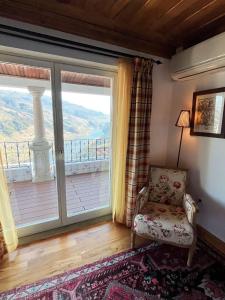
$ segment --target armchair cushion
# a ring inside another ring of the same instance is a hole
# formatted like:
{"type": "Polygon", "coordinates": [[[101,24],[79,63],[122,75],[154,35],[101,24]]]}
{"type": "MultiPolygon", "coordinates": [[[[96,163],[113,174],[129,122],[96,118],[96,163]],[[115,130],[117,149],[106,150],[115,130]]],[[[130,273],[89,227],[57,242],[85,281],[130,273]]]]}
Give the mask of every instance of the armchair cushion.
{"type": "Polygon", "coordinates": [[[187,172],[184,170],[169,169],[165,168],[155,167],[150,167],[150,171],[149,194],[149,201],[155,202],[175,205],[182,206],[183,198],[185,193],[187,172]]]}
{"type": "Polygon", "coordinates": [[[192,244],[194,238],[194,234],[193,229],[186,216],[184,209],[181,207],[172,206],[159,203],[149,202],[141,209],[140,213],[135,216],[134,221],[134,230],[137,234],[141,236],[148,237],[153,240],[156,239],[167,242],[185,246],[188,246],[192,244]]]}

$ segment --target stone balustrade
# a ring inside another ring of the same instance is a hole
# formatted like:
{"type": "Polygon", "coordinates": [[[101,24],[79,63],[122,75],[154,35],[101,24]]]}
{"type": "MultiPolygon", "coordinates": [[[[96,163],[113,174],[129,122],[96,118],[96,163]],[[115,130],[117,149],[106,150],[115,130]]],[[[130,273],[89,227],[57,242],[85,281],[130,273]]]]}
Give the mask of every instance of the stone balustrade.
{"type": "MultiPolygon", "coordinates": [[[[110,160],[106,159],[104,160],[88,161],[84,162],[68,163],[65,164],[65,175],[67,176],[79,174],[92,173],[97,172],[108,171],[110,167],[109,161],[110,160]]],[[[31,181],[32,179],[32,167],[30,166],[23,166],[19,168],[13,168],[5,169],[5,173],[8,181],[10,183],[14,182],[18,182],[31,181]]],[[[52,177],[50,178],[55,178],[55,166],[51,166],[52,173],[52,177]]]]}

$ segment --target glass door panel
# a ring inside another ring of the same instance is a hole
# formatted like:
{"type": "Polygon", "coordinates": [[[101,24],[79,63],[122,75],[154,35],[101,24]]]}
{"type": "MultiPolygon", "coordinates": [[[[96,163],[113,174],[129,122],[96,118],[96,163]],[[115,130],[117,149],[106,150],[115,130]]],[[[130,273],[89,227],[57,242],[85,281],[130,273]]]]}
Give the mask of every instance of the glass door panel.
{"type": "Polygon", "coordinates": [[[18,229],[29,229],[25,232],[33,233],[41,230],[43,224],[59,221],[59,217],[58,194],[57,190],[54,143],[54,127],[51,88],[51,68],[6,62],[2,61],[0,64],[0,102],[1,109],[0,116],[0,149],[4,164],[5,173],[7,177],[10,196],[13,213],[16,225],[18,229]]]}
{"type": "Polygon", "coordinates": [[[66,217],[69,217],[87,214],[91,217],[93,212],[101,211],[110,208],[110,172],[111,126],[111,116],[112,81],[110,77],[91,74],[85,68],[85,72],[79,72],[63,69],[61,72],[61,92],[63,123],[64,149],[65,175],[66,199],[66,217]]]}

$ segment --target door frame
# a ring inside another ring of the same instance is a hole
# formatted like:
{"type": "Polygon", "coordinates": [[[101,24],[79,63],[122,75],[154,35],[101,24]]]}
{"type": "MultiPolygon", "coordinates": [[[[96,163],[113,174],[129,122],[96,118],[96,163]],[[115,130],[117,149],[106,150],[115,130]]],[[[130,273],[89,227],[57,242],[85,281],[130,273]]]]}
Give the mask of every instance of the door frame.
{"type": "MultiPolygon", "coordinates": [[[[111,68],[107,70],[107,66],[102,67],[94,66],[87,66],[87,62],[82,66],[80,62],[76,63],[71,61],[71,63],[57,62],[49,58],[45,60],[33,57],[32,58],[19,55],[0,53],[0,62],[8,62],[30,66],[48,68],[51,73],[50,79],[52,99],[53,124],[54,130],[55,154],[56,182],[58,197],[58,219],[46,221],[42,223],[32,224],[25,227],[17,227],[18,237],[26,236],[75,223],[103,216],[112,213],[112,209],[111,196],[110,198],[110,202],[108,207],[95,210],[91,210],[71,217],[67,217],[66,206],[65,172],[64,157],[63,123],[62,113],[61,90],[61,70],[109,77],[112,83],[111,108],[110,118],[111,132],[111,138],[110,157],[112,157],[111,153],[112,149],[113,111],[115,93],[117,77],[117,71],[111,68]]],[[[112,194],[111,179],[112,159],[110,159],[110,195],[112,194]]]]}

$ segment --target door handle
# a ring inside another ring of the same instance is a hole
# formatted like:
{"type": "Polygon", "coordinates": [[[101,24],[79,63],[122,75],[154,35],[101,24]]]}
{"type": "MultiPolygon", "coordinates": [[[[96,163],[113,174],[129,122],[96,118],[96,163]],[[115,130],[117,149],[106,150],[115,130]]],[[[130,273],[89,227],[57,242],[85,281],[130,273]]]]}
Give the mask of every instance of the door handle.
{"type": "Polygon", "coordinates": [[[56,151],[56,153],[58,160],[64,160],[64,150],[62,149],[60,149],[56,151]]]}

